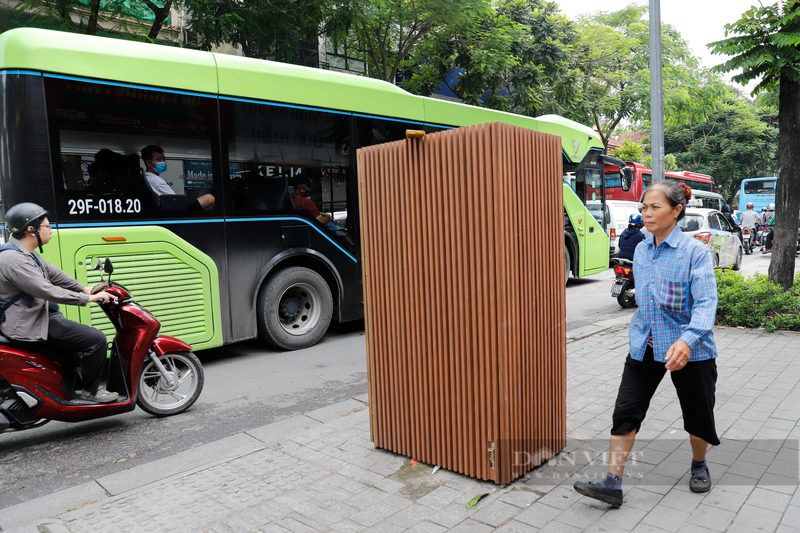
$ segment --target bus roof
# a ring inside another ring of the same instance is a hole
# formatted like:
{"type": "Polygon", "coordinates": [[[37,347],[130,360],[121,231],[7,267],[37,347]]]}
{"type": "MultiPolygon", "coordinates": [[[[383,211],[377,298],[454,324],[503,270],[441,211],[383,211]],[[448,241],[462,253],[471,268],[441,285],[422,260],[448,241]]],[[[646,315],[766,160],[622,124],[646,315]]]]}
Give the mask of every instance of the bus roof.
{"type": "Polygon", "coordinates": [[[390,83],[371,78],[276,62],[124,40],[32,28],[16,28],[0,35],[0,69],[51,73],[141,85],[153,85],[150,80],[156,80],[158,86],[169,89],[296,104],[437,125],[464,126],[495,121],[500,121],[560,136],[564,155],[573,162],[580,162],[590,149],[602,149],[603,145],[593,129],[562,117],[551,115],[534,118],[414,95],[390,83]]]}

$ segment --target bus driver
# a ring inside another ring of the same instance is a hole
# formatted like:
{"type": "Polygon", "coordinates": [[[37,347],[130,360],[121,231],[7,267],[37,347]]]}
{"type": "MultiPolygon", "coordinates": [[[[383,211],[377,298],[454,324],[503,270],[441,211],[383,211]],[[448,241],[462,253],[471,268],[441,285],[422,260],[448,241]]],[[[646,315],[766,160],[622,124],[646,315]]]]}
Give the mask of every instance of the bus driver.
{"type": "MultiPolygon", "coordinates": [[[[159,175],[167,170],[167,165],[163,149],[156,145],[148,145],[141,150],[142,158],[146,166],[145,178],[149,186],[153,193],[159,196],[164,195],[172,195],[176,194],[163,178],[159,175]]],[[[213,210],[215,203],[215,197],[209,193],[190,201],[188,204],[190,210],[209,212],[213,210]]]]}

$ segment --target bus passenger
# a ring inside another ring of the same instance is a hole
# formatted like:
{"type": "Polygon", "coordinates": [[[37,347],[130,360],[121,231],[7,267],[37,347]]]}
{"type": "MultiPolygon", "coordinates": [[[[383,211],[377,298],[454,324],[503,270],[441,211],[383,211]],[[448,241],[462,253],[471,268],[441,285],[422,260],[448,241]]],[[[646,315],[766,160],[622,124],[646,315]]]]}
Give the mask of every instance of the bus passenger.
{"type": "Polygon", "coordinates": [[[304,173],[299,173],[295,178],[295,182],[294,191],[292,195],[292,200],[296,210],[301,211],[315,218],[329,230],[336,232],[337,228],[332,221],[332,215],[320,212],[313,201],[309,197],[312,191],[312,182],[309,176],[304,173]]]}
{"type": "MultiPolygon", "coordinates": [[[[172,195],[176,194],[163,178],[159,174],[167,170],[167,165],[163,149],[156,145],[148,145],[141,150],[142,158],[146,166],[145,178],[149,186],[153,193],[159,196],[164,195],[172,195]]],[[[188,204],[190,210],[208,212],[212,211],[215,204],[215,198],[212,194],[208,193],[192,200],[188,204]]]]}

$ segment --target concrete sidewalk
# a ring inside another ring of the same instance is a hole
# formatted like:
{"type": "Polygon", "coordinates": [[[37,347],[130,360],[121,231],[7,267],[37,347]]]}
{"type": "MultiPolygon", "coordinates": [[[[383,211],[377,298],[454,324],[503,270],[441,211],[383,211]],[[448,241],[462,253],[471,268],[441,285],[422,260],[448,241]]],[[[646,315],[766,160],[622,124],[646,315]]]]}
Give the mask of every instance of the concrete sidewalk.
{"type": "Polygon", "coordinates": [[[627,349],[627,329],[601,324],[570,332],[568,348],[568,447],[552,461],[512,484],[501,487],[422,464],[414,466],[408,458],[374,448],[369,439],[367,397],[360,397],[259,428],[0,511],[0,529],[22,533],[178,531],[239,532],[262,531],[492,531],[654,531],[800,531],[800,492],[798,486],[800,399],[800,334],[726,328],[714,331],[720,351],[716,417],[722,445],[709,451],[710,471],[716,486],[707,494],[692,494],[687,487],[691,454],[681,420],[680,407],[669,379],[665,379],[653,400],[624,479],[625,505],[616,510],[572,491],[576,478],[604,478],[608,434],[614,401],[627,349]],[[468,500],[488,492],[473,511],[465,509],[468,500]]]}

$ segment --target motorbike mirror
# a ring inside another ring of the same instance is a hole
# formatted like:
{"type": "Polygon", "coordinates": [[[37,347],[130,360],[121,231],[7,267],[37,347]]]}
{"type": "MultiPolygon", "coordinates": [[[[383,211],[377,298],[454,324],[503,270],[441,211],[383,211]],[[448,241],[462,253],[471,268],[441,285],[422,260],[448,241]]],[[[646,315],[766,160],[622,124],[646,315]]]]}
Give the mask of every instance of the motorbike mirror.
{"type": "Polygon", "coordinates": [[[98,271],[102,270],[102,268],[101,259],[98,257],[94,259],[94,265],[92,268],[92,270],[98,270],[98,271]]]}
{"type": "MultiPolygon", "coordinates": [[[[113,271],[113,266],[111,260],[107,257],[104,262],[104,266],[103,268],[104,272],[110,275],[113,271]]],[[[99,264],[99,260],[98,258],[98,262],[99,264]]]]}

